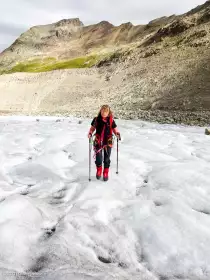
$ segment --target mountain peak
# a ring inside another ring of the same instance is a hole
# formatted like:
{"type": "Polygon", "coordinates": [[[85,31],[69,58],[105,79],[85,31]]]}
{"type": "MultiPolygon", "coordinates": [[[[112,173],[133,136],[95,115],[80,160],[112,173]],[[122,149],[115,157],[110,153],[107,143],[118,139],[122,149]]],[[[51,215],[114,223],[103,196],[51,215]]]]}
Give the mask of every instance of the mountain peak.
{"type": "Polygon", "coordinates": [[[114,25],[109,22],[104,20],[102,21],[95,25],[99,26],[108,27],[114,27],[112,26],[114,25]]]}
{"type": "Polygon", "coordinates": [[[59,21],[56,23],[55,24],[56,28],[57,27],[68,25],[72,25],[76,27],[81,27],[85,25],[79,20],[81,19],[77,18],[72,18],[70,19],[63,19],[59,21]]]}

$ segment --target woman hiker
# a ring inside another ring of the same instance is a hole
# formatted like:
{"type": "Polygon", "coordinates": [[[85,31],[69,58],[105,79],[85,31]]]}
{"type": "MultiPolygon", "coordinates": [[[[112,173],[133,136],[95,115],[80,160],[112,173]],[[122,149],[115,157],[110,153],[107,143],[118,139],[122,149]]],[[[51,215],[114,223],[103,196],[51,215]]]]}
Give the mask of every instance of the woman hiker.
{"type": "Polygon", "coordinates": [[[88,134],[88,138],[91,138],[94,131],[96,130],[95,139],[93,144],[96,155],[96,160],[95,162],[97,170],[96,174],[96,178],[100,180],[102,173],[102,154],[104,150],[104,164],[103,177],[104,181],[108,181],[108,174],[109,172],[111,151],[113,144],[113,140],[112,133],[114,133],[116,137],[120,140],[121,140],[119,131],[117,130],[117,126],[113,118],[113,114],[109,106],[107,105],[103,105],[100,110],[97,117],[96,117],[92,120],[90,129],[88,134]]]}

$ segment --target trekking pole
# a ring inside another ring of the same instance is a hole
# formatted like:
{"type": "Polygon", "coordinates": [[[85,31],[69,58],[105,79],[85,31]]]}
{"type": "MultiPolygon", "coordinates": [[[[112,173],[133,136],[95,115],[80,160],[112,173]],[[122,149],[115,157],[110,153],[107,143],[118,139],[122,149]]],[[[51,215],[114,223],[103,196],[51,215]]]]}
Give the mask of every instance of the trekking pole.
{"type": "Polygon", "coordinates": [[[91,181],[91,143],[92,145],[91,140],[91,136],[89,139],[89,181],[91,181]]]}
{"type": "Polygon", "coordinates": [[[119,161],[118,157],[119,153],[119,142],[121,139],[120,133],[118,138],[117,136],[117,169],[116,174],[119,174],[118,167],[118,163],[119,161]]]}
{"type": "Polygon", "coordinates": [[[118,145],[119,139],[117,137],[117,169],[116,174],[119,174],[118,169],[118,145]]]}

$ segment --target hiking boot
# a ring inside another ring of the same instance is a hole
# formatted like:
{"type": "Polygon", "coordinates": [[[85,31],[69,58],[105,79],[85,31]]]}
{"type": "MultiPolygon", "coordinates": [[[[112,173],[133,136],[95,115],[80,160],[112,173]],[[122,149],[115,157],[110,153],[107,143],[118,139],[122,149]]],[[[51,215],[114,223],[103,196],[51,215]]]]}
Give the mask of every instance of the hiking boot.
{"type": "Polygon", "coordinates": [[[103,175],[103,179],[104,181],[108,181],[108,178],[109,168],[104,168],[103,175]]]}
{"type": "Polygon", "coordinates": [[[96,177],[98,180],[101,178],[102,170],[102,166],[98,166],[100,167],[96,166],[97,170],[96,177]]]}

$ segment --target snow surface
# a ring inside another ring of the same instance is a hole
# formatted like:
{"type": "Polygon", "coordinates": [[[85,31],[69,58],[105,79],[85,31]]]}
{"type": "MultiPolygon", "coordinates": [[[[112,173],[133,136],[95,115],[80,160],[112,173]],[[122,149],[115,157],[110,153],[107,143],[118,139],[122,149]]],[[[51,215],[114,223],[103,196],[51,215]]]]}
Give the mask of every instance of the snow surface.
{"type": "Polygon", "coordinates": [[[96,180],[94,161],[92,156],[92,182],[88,181],[89,145],[87,135],[91,120],[70,118],[61,119],[49,117],[0,117],[0,276],[0,280],[26,279],[53,280],[76,279],[104,279],[108,280],[117,279],[159,280],[176,279],[210,280],[210,137],[204,134],[204,128],[154,124],[138,121],[128,121],[116,120],[123,139],[119,144],[119,175],[116,174],[116,141],[112,152],[111,163],[110,180],[106,182],[96,180]]]}

